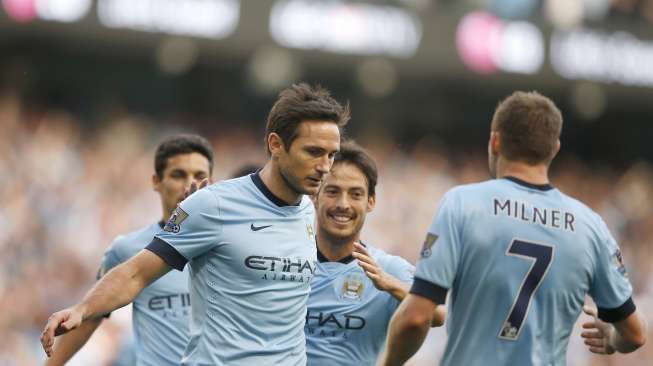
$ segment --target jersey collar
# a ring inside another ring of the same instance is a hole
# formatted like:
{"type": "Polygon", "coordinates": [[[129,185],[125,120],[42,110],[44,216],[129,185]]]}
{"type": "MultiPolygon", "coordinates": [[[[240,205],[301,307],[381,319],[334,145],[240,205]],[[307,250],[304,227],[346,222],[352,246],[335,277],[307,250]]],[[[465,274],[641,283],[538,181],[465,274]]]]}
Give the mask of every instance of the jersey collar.
{"type": "MultiPolygon", "coordinates": [[[[332,262],[327,258],[325,257],[321,251],[320,251],[318,246],[316,244],[318,262],[323,263],[328,262],[332,262]]],[[[344,264],[348,264],[352,262],[355,258],[352,254],[349,255],[337,261],[332,261],[344,264]]],[[[363,246],[367,247],[366,245],[361,242],[363,246]]]]}
{"type": "Polygon", "coordinates": [[[535,189],[543,191],[548,191],[554,189],[554,188],[550,183],[542,184],[533,184],[512,176],[504,176],[503,179],[506,179],[511,181],[517,184],[528,188],[535,189]]]}
{"type": "Polygon", "coordinates": [[[258,170],[257,172],[250,174],[251,179],[255,185],[261,192],[263,194],[272,202],[279,207],[295,206],[299,206],[302,200],[301,199],[295,204],[290,204],[275,195],[269,190],[260,177],[258,170]]]}

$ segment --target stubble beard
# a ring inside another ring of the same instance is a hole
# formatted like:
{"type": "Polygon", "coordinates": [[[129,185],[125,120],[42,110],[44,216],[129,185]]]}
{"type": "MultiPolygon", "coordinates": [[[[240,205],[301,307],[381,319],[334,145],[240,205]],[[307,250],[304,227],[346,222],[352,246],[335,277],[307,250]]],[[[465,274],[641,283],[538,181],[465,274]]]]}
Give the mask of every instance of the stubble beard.
{"type": "Polygon", "coordinates": [[[288,188],[289,188],[295,193],[299,195],[303,195],[310,194],[310,193],[306,191],[306,190],[291,179],[284,169],[280,166],[279,168],[279,172],[282,179],[288,188]]]}

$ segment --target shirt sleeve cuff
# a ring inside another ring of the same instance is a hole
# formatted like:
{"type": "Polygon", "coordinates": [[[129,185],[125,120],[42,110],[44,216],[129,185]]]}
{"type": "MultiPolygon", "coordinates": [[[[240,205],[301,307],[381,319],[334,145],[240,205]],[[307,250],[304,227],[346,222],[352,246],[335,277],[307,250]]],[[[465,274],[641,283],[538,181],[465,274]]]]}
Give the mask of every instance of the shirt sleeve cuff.
{"type": "Polygon", "coordinates": [[[616,308],[611,309],[598,307],[598,318],[605,322],[614,323],[625,319],[633,313],[635,312],[636,308],[631,296],[622,305],[616,308]]]}
{"type": "Polygon", "coordinates": [[[166,262],[170,266],[175,269],[179,271],[183,271],[185,265],[188,261],[185,257],[178,252],[175,248],[165,241],[155,236],[152,241],[147,245],[146,249],[152,252],[158,256],[166,262]]]}
{"type": "Polygon", "coordinates": [[[432,301],[437,304],[441,305],[445,303],[447,293],[448,289],[442,287],[425,280],[419,278],[415,278],[412,286],[409,292],[412,294],[418,295],[426,298],[432,301]]]}

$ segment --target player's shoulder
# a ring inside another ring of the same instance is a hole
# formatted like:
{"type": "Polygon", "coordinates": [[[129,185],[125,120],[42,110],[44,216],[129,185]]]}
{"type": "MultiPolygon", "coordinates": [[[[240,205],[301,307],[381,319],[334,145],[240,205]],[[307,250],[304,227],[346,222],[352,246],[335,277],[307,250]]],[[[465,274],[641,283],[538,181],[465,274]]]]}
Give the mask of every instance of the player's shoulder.
{"type": "Polygon", "coordinates": [[[497,182],[497,180],[488,180],[480,182],[458,185],[454,186],[444,193],[446,194],[443,196],[452,199],[459,199],[482,194],[493,191],[499,189],[500,186],[497,182]]]}
{"type": "Polygon", "coordinates": [[[223,200],[233,197],[242,197],[242,192],[238,192],[240,186],[242,186],[242,179],[247,177],[238,178],[217,182],[212,184],[193,193],[181,202],[179,207],[187,213],[190,213],[187,211],[209,211],[217,209],[224,204],[223,200]],[[236,181],[241,181],[240,184],[236,181]]]}
{"type": "Polygon", "coordinates": [[[445,192],[440,202],[440,206],[448,206],[450,209],[454,207],[462,208],[464,206],[473,205],[482,202],[479,198],[494,194],[499,188],[494,180],[483,181],[483,182],[458,185],[451,188],[445,192]]]}
{"type": "Polygon", "coordinates": [[[115,256],[124,260],[134,255],[149,244],[155,234],[161,230],[159,223],[154,223],[128,233],[119,235],[112,241],[111,245],[107,248],[106,253],[115,256]]]}
{"type": "Polygon", "coordinates": [[[599,235],[604,236],[607,232],[607,225],[601,216],[597,212],[581,201],[560,191],[559,193],[560,199],[564,202],[564,206],[576,214],[575,217],[578,222],[586,225],[590,231],[595,232],[599,235]]]}
{"type": "Polygon", "coordinates": [[[216,201],[221,205],[231,201],[242,201],[243,198],[255,195],[256,186],[253,182],[251,175],[244,176],[226,180],[215,183],[196,193],[206,190],[204,197],[204,199],[209,199],[209,194],[213,196],[216,201]]]}
{"type": "Polygon", "coordinates": [[[397,270],[401,270],[405,268],[409,269],[413,267],[408,261],[403,258],[399,256],[390,254],[379,248],[367,243],[365,243],[367,249],[369,253],[384,270],[389,271],[397,270]]]}

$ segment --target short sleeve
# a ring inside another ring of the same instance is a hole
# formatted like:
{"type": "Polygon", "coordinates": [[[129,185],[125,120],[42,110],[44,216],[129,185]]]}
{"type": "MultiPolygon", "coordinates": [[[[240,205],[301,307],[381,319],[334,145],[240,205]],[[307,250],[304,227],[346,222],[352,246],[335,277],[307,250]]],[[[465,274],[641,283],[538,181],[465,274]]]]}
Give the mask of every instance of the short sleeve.
{"type": "Polygon", "coordinates": [[[601,220],[599,226],[599,231],[595,262],[594,276],[590,290],[590,294],[597,306],[599,318],[607,322],[616,322],[624,319],[635,311],[635,306],[632,300],[632,287],[629,281],[621,252],[619,247],[607,228],[607,225],[601,220]]]}
{"type": "Polygon", "coordinates": [[[179,204],[164,227],[146,248],[161,257],[167,264],[176,269],[182,271],[187,261],[208,252],[217,244],[219,235],[221,231],[221,224],[219,218],[219,212],[218,201],[214,193],[207,187],[194,193],[185,200],[179,204]]]}
{"type": "Polygon", "coordinates": [[[105,252],[102,259],[99,269],[97,273],[96,277],[97,281],[112,269],[124,261],[120,257],[116,252],[115,246],[113,243],[105,252]]]}
{"type": "Polygon", "coordinates": [[[384,270],[389,274],[404,283],[411,284],[413,283],[415,271],[415,267],[403,258],[395,256],[391,256],[389,262],[387,266],[384,270]]]}
{"type": "Polygon", "coordinates": [[[457,200],[452,190],[444,196],[427,234],[417,263],[414,283],[410,292],[427,298],[438,304],[444,304],[447,292],[451,287],[454,281],[461,255],[460,230],[459,214],[457,200]]]}

